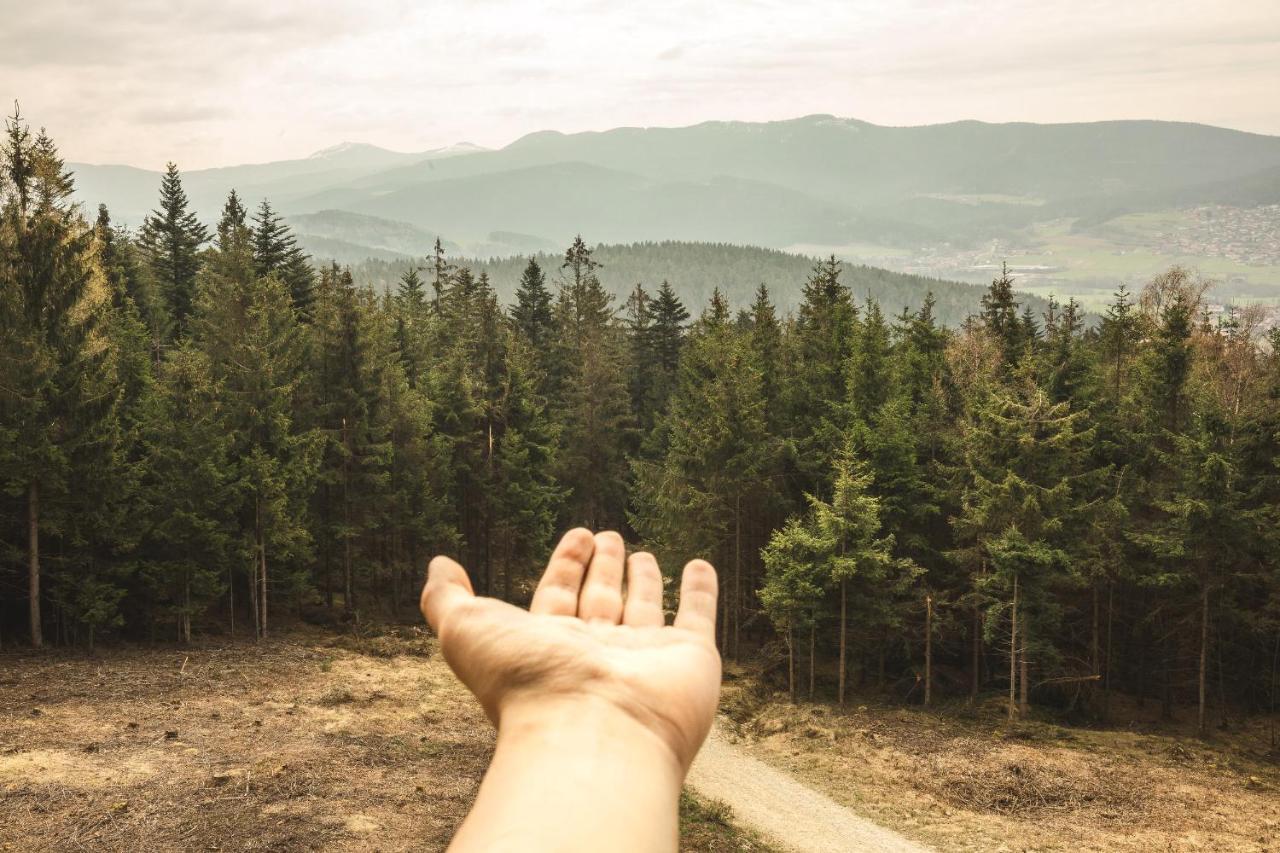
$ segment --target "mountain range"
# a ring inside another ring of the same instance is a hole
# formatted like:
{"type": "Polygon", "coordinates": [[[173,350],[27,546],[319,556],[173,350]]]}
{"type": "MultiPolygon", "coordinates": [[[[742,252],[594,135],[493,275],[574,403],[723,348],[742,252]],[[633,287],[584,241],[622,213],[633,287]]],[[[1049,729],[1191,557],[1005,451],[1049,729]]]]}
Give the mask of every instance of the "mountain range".
{"type": "MultiPolygon", "coordinates": [[[[853,119],[821,115],[766,123],[709,122],[682,128],[628,128],[582,133],[536,132],[494,151],[467,144],[416,153],[393,152],[366,144],[345,143],[298,160],[184,172],[184,184],[199,216],[212,222],[232,187],[251,205],[265,197],[291,221],[308,251],[344,262],[424,255],[437,235],[470,256],[486,257],[552,249],[581,233],[591,242],[696,241],[749,244],[775,248],[867,244],[916,250],[925,245],[971,245],[1012,236],[1032,223],[1048,220],[1103,221],[1124,213],[1200,204],[1258,205],[1280,202],[1280,138],[1182,122],[1138,121],[1054,124],[960,122],[916,127],[884,127],[853,119]]],[[[73,164],[82,201],[108,204],[116,220],[135,226],[155,203],[161,173],[132,167],[73,164]]]]}

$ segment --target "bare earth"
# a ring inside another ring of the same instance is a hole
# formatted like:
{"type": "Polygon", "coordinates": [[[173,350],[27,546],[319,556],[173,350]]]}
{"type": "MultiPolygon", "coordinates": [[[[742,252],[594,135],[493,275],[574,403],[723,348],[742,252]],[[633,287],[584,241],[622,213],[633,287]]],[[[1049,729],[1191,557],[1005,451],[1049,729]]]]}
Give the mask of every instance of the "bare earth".
{"type": "MultiPolygon", "coordinates": [[[[492,747],[488,723],[442,664],[419,656],[379,657],[326,646],[328,639],[283,641],[197,650],[108,651],[99,660],[53,655],[0,658],[0,850],[403,850],[442,849],[472,799],[492,747]]],[[[424,640],[413,645],[424,655],[429,649],[424,640]]]]}
{"type": "MultiPolygon", "coordinates": [[[[397,636],[364,639],[306,632],[261,644],[210,642],[194,649],[111,649],[99,655],[0,652],[0,851],[272,850],[442,851],[471,803],[492,750],[492,729],[422,633],[403,628],[397,636]]],[[[917,843],[948,851],[1280,851],[1280,763],[1266,755],[1266,721],[1235,721],[1209,743],[1157,729],[1087,730],[1036,723],[1010,728],[989,714],[931,713],[896,706],[804,707],[751,696],[731,677],[722,704],[728,714],[691,774],[694,795],[682,799],[682,848],[700,853],[921,850],[917,843]]]]}
{"type": "Polygon", "coordinates": [[[856,815],[827,796],[804,785],[792,777],[753,757],[727,740],[723,732],[716,730],[704,745],[687,782],[699,793],[728,804],[739,822],[756,831],[777,848],[803,853],[844,853],[849,850],[869,853],[921,853],[926,849],[893,832],[856,815]]]}
{"type": "MultiPolygon", "coordinates": [[[[492,750],[493,732],[475,702],[434,652],[434,642],[415,630],[401,629],[397,635],[364,639],[303,632],[263,643],[214,643],[191,649],[109,649],[98,655],[0,652],[0,850],[7,851],[409,851],[442,851],[471,804],[492,750]]],[[[723,804],[688,795],[681,802],[683,850],[701,853],[768,853],[771,847],[751,833],[739,831],[723,804]]]]}

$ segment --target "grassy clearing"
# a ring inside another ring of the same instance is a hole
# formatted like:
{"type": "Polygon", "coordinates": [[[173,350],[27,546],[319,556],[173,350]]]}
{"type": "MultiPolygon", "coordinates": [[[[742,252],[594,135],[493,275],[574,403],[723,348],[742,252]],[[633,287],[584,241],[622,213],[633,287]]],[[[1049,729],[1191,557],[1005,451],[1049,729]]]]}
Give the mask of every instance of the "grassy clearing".
{"type": "MultiPolygon", "coordinates": [[[[363,637],[299,634],[261,644],[211,645],[190,649],[120,649],[97,656],[0,653],[0,851],[253,850],[442,850],[470,806],[492,750],[492,731],[475,702],[434,653],[433,642],[411,630],[363,637]]],[[[682,810],[687,851],[767,850],[751,837],[739,834],[725,810],[687,797],[682,810]]]]}
{"type": "Polygon", "coordinates": [[[1133,725],[1114,729],[1067,728],[1042,719],[1009,726],[997,699],[975,710],[959,704],[934,711],[883,705],[860,698],[843,709],[822,705],[790,705],[777,696],[760,694],[748,678],[729,683],[724,703],[740,743],[755,755],[788,771],[864,815],[943,850],[1132,851],[1232,850],[1273,851],[1280,849],[1280,764],[1269,749],[1266,721],[1239,722],[1207,743],[1189,736],[1189,725],[1159,725],[1137,708],[1120,709],[1133,725]]]}

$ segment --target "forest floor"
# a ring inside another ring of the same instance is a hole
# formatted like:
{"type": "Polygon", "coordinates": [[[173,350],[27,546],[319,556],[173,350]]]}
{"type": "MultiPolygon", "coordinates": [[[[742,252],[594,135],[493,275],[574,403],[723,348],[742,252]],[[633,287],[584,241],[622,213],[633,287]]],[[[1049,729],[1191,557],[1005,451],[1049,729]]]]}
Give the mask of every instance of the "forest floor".
{"type": "MultiPolygon", "coordinates": [[[[442,850],[472,801],[492,749],[492,732],[470,695],[457,683],[423,631],[400,629],[370,638],[301,630],[259,645],[209,641],[192,648],[116,648],[93,656],[55,652],[0,652],[0,850],[442,850]]],[[[879,825],[939,851],[1182,850],[1280,851],[1280,764],[1268,754],[1264,721],[1235,722],[1208,742],[1151,723],[1113,729],[1068,728],[1037,720],[1009,727],[996,705],[931,711],[857,700],[842,710],[828,705],[790,705],[730,665],[717,733],[691,775],[692,791],[682,799],[682,848],[687,851],[762,853],[778,850],[904,849],[904,841],[879,825]]]]}
{"type": "MultiPolygon", "coordinates": [[[[0,850],[30,851],[243,850],[442,850],[471,803],[492,750],[492,731],[476,704],[434,653],[434,643],[417,630],[401,629],[391,634],[366,638],[300,631],[259,644],[208,643],[188,649],[112,649],[96,654],[0,652],[0,850]]],[[[688,792],[682,799],[682,847],[689,851],[769,851],[759,837],[736,827],[728,807],[688,792]]]]}
{"type": "Polygon", "coordinates": [[[941,851],[1280,851],[1280,757],[1271,751],[1267,719],[1234,720],[1206,741],[1194,737],[1187,716],[1172,724],[1157,721],[1158,708],[1139,709],[1118,699],[1116,716],[1132,722],[1111,728],[1066,727],[1036,718],[1010,725],[997,698],[971,709],[959,702],[934,711],[856,698],[843,708],[824,704],[789,704],[783,695],[763,691],[754,677],[727,665],[719,735],[738,748],[806,784],[867,819],[941,851]]]}

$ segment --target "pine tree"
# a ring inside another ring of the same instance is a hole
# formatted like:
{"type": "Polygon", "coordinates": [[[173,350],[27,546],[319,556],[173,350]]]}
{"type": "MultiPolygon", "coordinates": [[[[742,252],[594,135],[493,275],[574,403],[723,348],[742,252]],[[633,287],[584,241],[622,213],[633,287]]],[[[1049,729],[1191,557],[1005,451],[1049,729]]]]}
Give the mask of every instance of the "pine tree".
{"type": "Polygon", "coordinates": [[[513,334],[506,343],[502,382],[497,415],[497,444],[493,472],[493,486],[496,496],[491,512],[494,516],[493,535],[502,567],[503,595],[507,600],[524,599],[531,591],[531,584],[550,539],[565,490],[555,479],[558,428],[546,411],[545,404],[536,389],[533,354],[521,338],[513,334]]]}
{"type": "Polygon", "coordinates": [[[870,300],[865,311],[865,318],[859,325],[857,334],[847,366],[848,397],[851,409],[850,420],[871,421],[888,398],[890,389],[890,332],[878,304],[870,300]]]}
{"type": "Polygon", "coordinates": [[[291,573],[309,553],[311,541],[305,518],[320,447],[318,438],[296,416],[295,403],[301,396],[304,347],[291,296],[283,282],[274,275],[256,276],[253,235],[230,200],[219,228],[219,238],[201,280],[200,299],[192,324],[193,339],[209,361],[211,378],[223,389],[223,429],[236,438],[228,454],[237,462],[233,474],[239,565],[250,566],[246,583],[256,637],[266,636],[269,624],[269,607],[273,585],[288,589],[297,581],[291,573]]]}
{"type": "Polygon", "coordinates": [[[451,277],[455,269],[454,265],[447,261],[441,239],[437,237],[434,243],[432,266],[433,307],[436,314],[441,313],[444,298],[451,285],[451,277]]]}
{"type": "MultiPolygon", "coordinates": [[[[144,487],[151,513],[143,544],[144,574],[157,599],[176,624],[178,640],[191,643],[193,622],[221,592],[230,591],[234,549],[235,518],[227,509],[235,505],[233,474],[236,466],[230,456],[233,440],[222,421],[223,390],[213,378],[206,355],[187,341],[167,354],[159,368],[158,391],[143,432],[146,451],[144,487]]],[[[227,610],[234,620],[234,601],[227,610]]]]}
{"type": "Polygon", "coordinates": [[[788,354],[790,373],[787,379],[787,399],[784,407],[788,418],[786,433],[792,444],[797,475],[794,479],[800,493],[820,493],[835,457],[842,446],[847,407],[842,404],[846,387],[846,370],[856,332],[857,316],[849,290],[840,280],[842,265],[833,257],[816,265],[804,288],[804,298],[797,317],[788,354]]]}
{"type": "Polygon", "coordinates": [[[1027,672],[1031,659],[1044,666],[1058,654],[1051,638],[1062,611],[1054,590],[1072,582],[1069,531],[1096,510],[1097,482],[1104,472],[1094,467],[1087,452],[1094,434],[1085,412],[1073,412],[1066,403],[1053,403],[1026,364],[1020,368],[1011,387],[993,389],[979,404],[964,434],[965,481],[959,514],[952,520],[961,547],[955,555],[975,568],[974,582],[979,594],[989,598],[988,633],[1007,609],[1010,619],[1010,717],[1027,708],[1029,687],[1027,672]]]}
{"type": "Polygon", "coordinates": [[[425,286],[419,274],[417,266],[410,266],[401,276],[398,287],[397,295],[399,299],[410,307],[415,309],[425,305],[426,300],[425,293],[425,286]]]}
{"type": "Polygon", "coordinates": [[[714,555],[725,572],[721,644],[726,653],[739,654],[742,624],[754,561],[747,553],[748,531],[776,488],[776,468],[781,449],[768,433],[759,372],[743,334],[728,321],[727,307],[717,293],[689,336],[681,361],[679,384],[670,401],[664,428],[669,444],[660,462],[633,461],[637,481],[634,489],[632,523],[647,543],[662,553],[703,553],[714,555]]]}
{"type": "Polygon", "coordinates": [[[651,317],[649,355],[652,361],[647,367],[652,373],[653,401],[656,411],[664,410],[668,400],[676,385],[681,351],[690,314],[669,283],[664,280],[650,306],[651,317]]]}
{"type": "Polygon", "coordinates": [[[42,529],[58,526],[59,504],[71,495],[76,463],[87,457],[101,459],[103,432],[111,432],[114,401],[110,379],[110,354],[99,335],[112,295],[94,249],[94,232],[70,200],[74,186],[51,139],[41,132],[34,140],[17,109],[7,122],[0,179],[0,461],[4,490],[24,501],[29,629],[32,645],[43,645],[41,585],[44,571],[40,545],[42,529]]]}
{"type": "Polygon", "coordinates": [[[1198,622],[1197,733],[1207,735],[1207,688],[1212,615],[1211,604],[1214,596],[1229,598],[1259,563],[1261,540],[1256,534],[1259,524],[1266,524],[1264,507],[1251,506],[1238,446],[1233,442],[1230,427],[1222,415],[1211,408],[1194,418],[1186,431],[1172,436],[1172,449],[1159,453],[1175,477],[1165,496],[1155,501],[1161,515],[1146,529],[1134,534],[1134,539],[1158,557],[1158,569],[1143,580],[1147,584],[1163,590],[1190,588],[1196,601],[1194,623],[1198,622]]]}
{"type": "Polygon", "coordinates": [[[658,359],[654,344],[654,333],[652,311],[652,299],[641,283],[637,284],[628,298],[625,310],[625,324],[629,350],[627,383],[631,401],[631,415],[636,428],[636,440],[651,432],[665,402],[659,395],[663,392],[658,383],[659,372],[653,368],[658,359]]]}
{"type": "MultiPolygon", "coordinates": [[[[410,388],[417,389],[422,388],[425,381],[425,373],[429,365],[433,331],[424,285],[416,266],[412,266],[402,274],[394,307],[395,319],[395,337],[398,355],[410,388]]],[[[330,272],[336,282],[336,273],[330,272]]]]}
{"type": "Polygon", "coordinates": [[[547,352],[550,348],[554,333],[554,326],[552,306],[552,295],[546,284],[545,276],[535,258],[531,256],[518,284],[516,304],[512,311],[512,321],[515,328],[535,354],[547,352]]]}
{"type": "Polygon", "coordinates": [[[200,270],[200,248],[208,239],[208,231],[188,208],[189,204],[177,166],[170,161],[162,180],[159,207],[145,219],[139,235],[139,247],[166,311],[172,338],[185,335],[196,300],[197,276],[200,270]]]}
{"type": "Polygon", "coordinates": [[[999,278],[994,279],[987,293],[982,297],[980,318],[983,328],[998,342],[1006,375],[1011,375],[1014,367],[1024,354],[1027,341],[1027,325],[1018,313],[1019,304],[1016,300],[1013,288],[1013,279],[1005,263],[999,278]]]}
{"type": "Polygon", "coordinates": [[[893,557],[894,537],[882,533],[880,503],[871,491],[873,476],[866,464],[855,456],[847,455],[837,461],[831,488],[832,499],[829,503],[810,496],[810,523],[818,557],[824,566],[824,572],[839,589],[839,667],[838,702],[844,704],[847,673],[847,653],[850,595],[851,589],[855,622],[882,634],[900,625],[900,600],[919,570],[912,561],[893,557]]]}
{"type": "Polygon", "coordinates": [[[280,216],[275,213],[267,199],[263,199],[253,219],[253,261],[255,274],[260,277],[275,275],[283,281],[290,293],[294,309],[302,317],[308,317],[314,296],[315,277],[308,258],[296,243],[296,239],[280,216]]]}
{"type": "MultiPolygon", "coordinates": [[[[796,634],[808,631],[812,637],[817,626],[830,581],[820,554],[825,543],[817,539],[812,528],[799,517],[791,517],[783,528],[774,533],[762,554],[765,571],[764,582],[760,592],[760,600],[771,621],[784,638],[787,650],[789,695],[792,702],[796,701],[796,634]]],[[[810,699],[813,692],[813,643],[810,644],[810,699]]]]}
{"type": "Polygon", "coordinates": [[[626,351],[624,335],[616,320],[611,295],[603,288],[595,271],[599,266],[580,236],[566,252],[561,272],[567,271],[556,306],[556,322],[563,335],[561,356],[567,372],[561,398],[551,400],[563,425],[558,477],[573,490],[565,503],[566,521],[596,529],[621,526],[624,520],[627,471],[626,450],[630,443],[631,407],[625,380],[626,351]]]}

